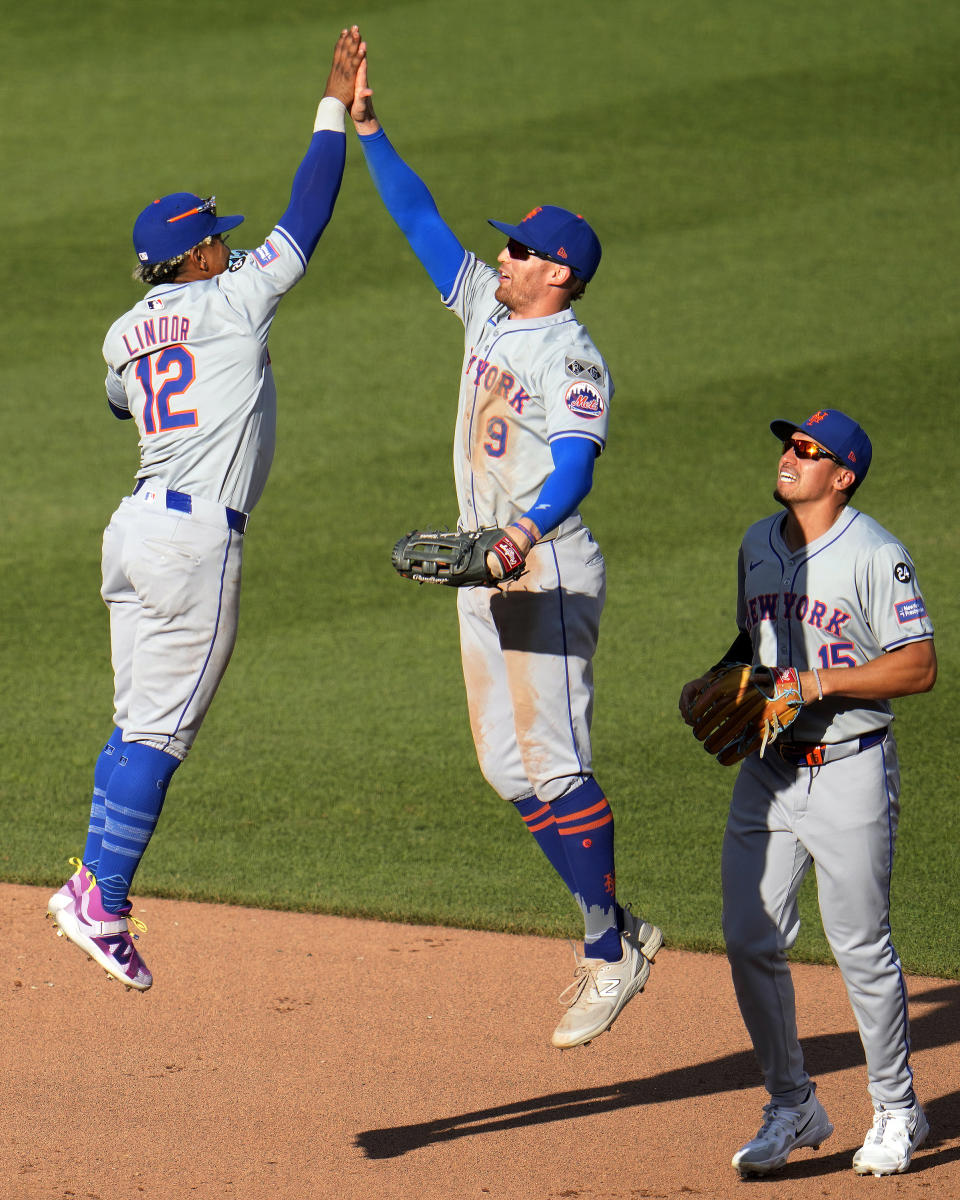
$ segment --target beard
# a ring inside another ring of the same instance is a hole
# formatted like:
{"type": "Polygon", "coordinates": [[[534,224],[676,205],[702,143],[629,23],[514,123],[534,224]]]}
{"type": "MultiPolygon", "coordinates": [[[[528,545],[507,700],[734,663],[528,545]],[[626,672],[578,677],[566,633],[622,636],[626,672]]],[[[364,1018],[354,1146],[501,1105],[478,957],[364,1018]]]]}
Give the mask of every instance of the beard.
{"type": "Polygon", "coordinates": [[[494,299],[499,303],[512,310],[510,299],[511,295],[511,290],[510,285],[500,284],[496,290],[494,299]]]}
{"type": "Polygon", "coordinates": [[[518,284],[512,277],[508,283],[499,285],[495,293],[495,300],[506,307],[512,314],[522,310],[530,303],[531,298],[529,290],[518,284]]]}

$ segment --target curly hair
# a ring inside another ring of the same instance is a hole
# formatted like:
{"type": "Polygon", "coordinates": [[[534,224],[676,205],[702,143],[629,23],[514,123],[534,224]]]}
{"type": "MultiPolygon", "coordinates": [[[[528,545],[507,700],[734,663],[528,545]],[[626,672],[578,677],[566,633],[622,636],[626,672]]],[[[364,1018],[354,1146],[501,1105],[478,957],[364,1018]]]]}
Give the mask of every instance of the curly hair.
{"type": "MultiPolygon", "coordinates": [[[[132,274],[133,278],[149,287],[164,283],[173,281],[179,273],[181,266],[195,247],[191,248],[181,254],[167,260],[156,263],[142,263],[137,265],[132,274]]],[[[216,235],[209,235],[196,245],[212,245],[216,235]]]]}

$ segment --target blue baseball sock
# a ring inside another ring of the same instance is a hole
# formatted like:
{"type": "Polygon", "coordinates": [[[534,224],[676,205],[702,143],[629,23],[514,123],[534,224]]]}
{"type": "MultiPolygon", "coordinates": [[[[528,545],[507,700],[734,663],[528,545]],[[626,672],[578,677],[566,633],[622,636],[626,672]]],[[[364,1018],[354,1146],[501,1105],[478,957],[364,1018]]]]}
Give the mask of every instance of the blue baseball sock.
{"type": "Polygon", "coordinates": [[[110,777],[105,796],[105,825],[98,869],[96,876],[105,910],[118,913],[127,903],[129,890],[134,876],[158,821],[169,782],[180,761],[176,757],[142,743],[125,743],[118,748],[119,759],[110,777]]]}
{"type": "Polygon", "coordinates": [[[565,854],[572,883],[571,890],[584,916],[585,925],[584,956],[615,962],[623,957],[615,889],[614,840],[614,819],[607,800],[596,781],[592,777],[550,805],[556,824],[559,842],[565,854]]]}
{"type": "Polygon", "coordinates": [[[528,829],[547,858],[571,893],[575,893],[574,880],[560,838],[557,825],[551,806],[541,800],[536,794],[513,802],[528,829]]]}
{"type": "Polygon", "coordinates": [[[94,768],[94,783],[87,838],[82,858],[84,864],[95,876],[97,871],[105,822],[105,801],[107,785],[122,752],[122,731],[115,726],[110,737],[100,752],[94,768]]]}

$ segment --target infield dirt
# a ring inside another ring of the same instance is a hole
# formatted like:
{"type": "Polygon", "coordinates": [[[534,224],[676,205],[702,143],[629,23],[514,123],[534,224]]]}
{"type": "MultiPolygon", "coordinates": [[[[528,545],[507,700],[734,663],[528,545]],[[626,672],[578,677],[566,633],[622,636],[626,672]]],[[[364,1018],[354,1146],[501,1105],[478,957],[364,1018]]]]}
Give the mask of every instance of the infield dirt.
{"type": "Polygon", "coordinates": [[[840,977],[833,967],[796,966],[794,970],[806,1060],[837,1131],[819,1151],[799,1150],[777,1177],[742,1183],[730,1166],[730,1155],[757,1129],[765,1096],[734,1000],[725,959],[663,949],[646,990],[627,1007],[612,1030],[585,1048],[559,1053],[548,1042],[560,1011],[555,999],[572,977],[573,956],[564,941],[155,900],[135,901],[134,912],[149,925],[140,946],[157,982],[148,994],[128,993],[43,921],[48,890],[2,884],[0,907],[7,932],[0,1037],[6,1080],[0,1175],[0,1200],[327,1200],[691,1200],[787,1200],[960,1197],[960,982],[909,978],[916,1085],[930,1118],[931,1135],[906,1174],[891,1179],[857,1178],[849,1164],[871,1120],[862,1053],[840,977]]]}

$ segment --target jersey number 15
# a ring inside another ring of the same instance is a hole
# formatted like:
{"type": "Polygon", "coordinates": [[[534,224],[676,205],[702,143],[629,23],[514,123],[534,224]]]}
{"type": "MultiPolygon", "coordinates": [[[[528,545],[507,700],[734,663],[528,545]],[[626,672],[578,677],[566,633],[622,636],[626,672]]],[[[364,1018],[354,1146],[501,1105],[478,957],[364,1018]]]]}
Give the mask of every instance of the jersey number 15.
{"type": "Polygon", "coordinates": [[[841,641],[832,643],[820,647],[818,652],[822,668],[846,666],[853,667],[857,666],[857,660],[847,652],[854,650],[854,643],[847,641],[841,641]]]}

